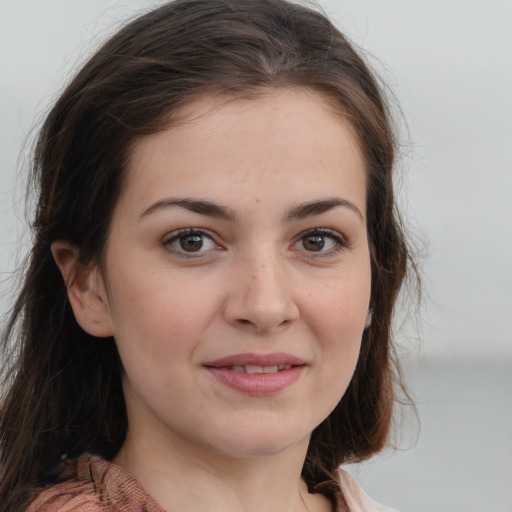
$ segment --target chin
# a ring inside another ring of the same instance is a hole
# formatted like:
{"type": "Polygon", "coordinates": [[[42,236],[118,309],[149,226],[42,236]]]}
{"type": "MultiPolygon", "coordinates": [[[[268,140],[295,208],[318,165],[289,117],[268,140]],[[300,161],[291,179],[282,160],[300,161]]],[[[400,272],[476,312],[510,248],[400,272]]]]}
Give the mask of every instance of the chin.
{"type": "Polygon", "coordinates": [[[254,458],[278,455],[287,451],[292,448],[295,444],[286,443],[266,442],[259,440],[260,441],[239,443],[234,446],[226,446],[225,449],[221,449],[220,452],[224,455],[235,458],[254,458]]]}
{"type": "Polygon", "coordinates": [[[214,444],[216,451],[225,455],[239,458],[269,456],[277,455],[285,452],[295,447],[298,449],[304,449],[305,454],[309,443],[310,433],[299,432],[292,432],[287,429],[273,425],[272,428],[242,428],[236,432],[232,432],[227,437],[223,436],[217,440],[214,444]]]}

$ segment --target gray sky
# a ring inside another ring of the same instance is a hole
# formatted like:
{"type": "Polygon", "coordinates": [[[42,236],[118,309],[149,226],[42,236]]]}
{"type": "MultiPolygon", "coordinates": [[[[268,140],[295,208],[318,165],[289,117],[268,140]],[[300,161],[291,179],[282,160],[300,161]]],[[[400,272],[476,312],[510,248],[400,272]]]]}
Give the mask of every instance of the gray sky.
{"type": "MultiPolygon", "coordinates": [[[[405,175],[402,199],[416,229],[421,228],[430,254],[424,264],[426,292],[423,315],[422,352],[437,358],[464,355],[512,358],[512,200],[512,29],[512,0],[322,0],[321,4],[354,41],[376,57],[369,59],[391,87],[404,111],[409,133],[402,131],[405,155],[402,165],[405,175]]],[[[5,275],[15,267],[17,242],[25,240],[23,224],[23,179],[17,172],[17,159],[25,136],[65,82],[71,71],[110,30],[121,20],[156,3],[140,0],[121,1],[103,0],[0,0],[0,213],[2,220],[0,227],[0,309],[5,310],[9,302],[5,275]]]]}

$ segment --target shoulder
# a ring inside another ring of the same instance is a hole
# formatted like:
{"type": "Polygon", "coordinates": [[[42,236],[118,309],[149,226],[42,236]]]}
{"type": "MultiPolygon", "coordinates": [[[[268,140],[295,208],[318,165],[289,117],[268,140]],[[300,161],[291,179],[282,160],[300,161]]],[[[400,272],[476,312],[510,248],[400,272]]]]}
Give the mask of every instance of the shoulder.
{"type": "Polygon", "coordinates": [[[339,481],[343,496],[349,508],[349,512],[397,512],[392,509],[382,506],[366,495],[365,493],[353,477],[345,471],[340,469],[338,472],[339,481]]]}
{"type": "Polygon", "coordinates": [[[92,456],[84,455],[78,459],[64,461],[59,471],[59,478],[62,482],[35,489],[28,507],[28,512],[62,512],[66,511],[97,512],[103,510],[98,503],[100,499],[92,481],[90,468],[92,456]]]}
{"type": "Polygon", "coordinates": [[[64,482],[38,489],[34,492],[26,512],[164,512],[162,508],[150,497],[133,476],[120,467],[97,456],[86,454],[76,460],[67,462],[65,471],[63,471],[64,482]]]}

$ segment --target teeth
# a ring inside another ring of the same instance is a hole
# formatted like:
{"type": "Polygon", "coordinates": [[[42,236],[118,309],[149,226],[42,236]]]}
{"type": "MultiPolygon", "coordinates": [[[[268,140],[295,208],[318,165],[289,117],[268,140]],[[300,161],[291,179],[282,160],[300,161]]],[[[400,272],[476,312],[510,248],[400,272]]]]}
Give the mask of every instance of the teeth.
{"type": "Polygon", "coordinates": [[[244,366],[233,366],[232,370],[241,372],[245,372],[249,374],[266,374],[275,373],[279,371],[291,369],[292,365],[280,365],[266,366],[246,365],[244,366]]]}
{"type": "Polygon", "coordinates": [[[246,373],[251,374],[259,374],[264,373],[264,367],[252,365],[245,365],[245,369],[246,373]]]}

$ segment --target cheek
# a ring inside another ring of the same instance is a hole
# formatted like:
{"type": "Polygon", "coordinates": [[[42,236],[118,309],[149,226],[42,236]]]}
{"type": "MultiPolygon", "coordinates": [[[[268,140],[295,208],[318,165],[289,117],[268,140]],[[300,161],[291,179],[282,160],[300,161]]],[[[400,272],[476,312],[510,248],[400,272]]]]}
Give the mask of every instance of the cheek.
{"type": "Polygon", "coordinates": [[[140,364],[147,365],[147,369],[156,364],[170,365],[180,355],[189,359],[193,356],[194,347],[200,342],[201,334],[211,322],[217,308],[218,296],[212,291],[212,287],[202,287],[196,293],[190,283],[190,279],[183,280],[176,276],[172,279],[166,277],[166,272],[137,273],[137,278],[112,280],[111,315],[116,342],[123,362],[128,365],[131,359],[140,364]]]}
{"type": "Polygon", "coordinates": [[[308,309],[310,316],[309,326],[314,330],[314,336],[318,341],[317,350],[323,366],[321,384],[322,390],[331,393],[335,404],[339,400],[345,391],[352,376],[358,359],[368,308],[370,296],[370,282],[369,273],[361,275],[357,278],[340,281],[333,281],[311,292],[309,299],[311,304],[308,309]]]}
{"type": "Polygon", "coordinates": [[[369,272],[358,276],[356,275],[347,279],[332,280],[321,285],[309,293],[307,312],[317,320],[311,322],[327,336],[335,341],[341,337],[348,339],[355,337],[360,339],[365,323],[369,305],[371,284],[369,272]]]}

